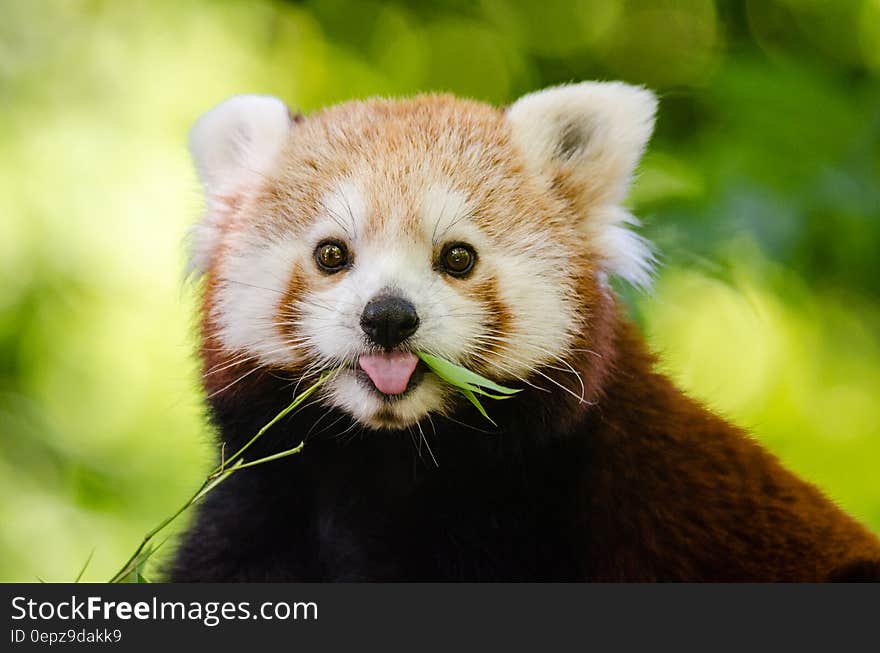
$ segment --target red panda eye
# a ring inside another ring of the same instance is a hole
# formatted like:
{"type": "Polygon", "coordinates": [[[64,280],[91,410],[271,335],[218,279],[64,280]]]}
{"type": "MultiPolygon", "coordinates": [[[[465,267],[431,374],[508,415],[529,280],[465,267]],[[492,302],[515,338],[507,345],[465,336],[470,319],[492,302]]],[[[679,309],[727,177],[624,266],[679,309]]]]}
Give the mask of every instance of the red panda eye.
{"type": "Polygon", "coordinates": [[[345,245],[337,241],[324,241],[318,245],[315,251],[316,262],[321,269],[327,272],[337,272],[345,267],[348,262],[348,253],[345,245]]]}
{"type": "Polygon", "coordinates": [[[476,252],[469,245],[462,243],[454,243],[446,246],[443,251],[440,258],[440,266],[444,271],[453,276],[462,277],[468,274],[472,269],[476,261],[476,252]]]}

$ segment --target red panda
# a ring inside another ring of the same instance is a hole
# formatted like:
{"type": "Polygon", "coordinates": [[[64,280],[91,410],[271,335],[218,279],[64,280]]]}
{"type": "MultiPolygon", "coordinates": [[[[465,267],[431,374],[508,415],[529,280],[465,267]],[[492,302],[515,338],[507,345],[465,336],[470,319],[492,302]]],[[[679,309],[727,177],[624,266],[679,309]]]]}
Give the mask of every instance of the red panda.
{"type": "Polygon", "coordinates": [[[169,571],[173,581],[453,580],[674,581],[807,581],[880,579],[880,541],[810,484],[793,475],[748,435],[683,394],[662,374],[608,283],[615,276],[644,287],[650,281],[653,248],[634,231],[636,219],[620,205],[653,128],[657,100],[648,90],[619,83],[581,83],[537,91],[502,109],[445,95],[347,102],[305,117],[292,115],[278,98],[237,96],[202,116],[192,130],[190,146],[208,205],[192,234],[192,267],[203,280],[201,319],[203,378],[220,449],[236,450],[325,370],[335,370],[311,403],[270,430],[249,453],[254,458],[305,443],[303,453],[238,473],[206,497],[169,571]],[[419,360],[417,353],[430,353],[522,390],[514,399],[490,404],[495,427],[419,360]]]}

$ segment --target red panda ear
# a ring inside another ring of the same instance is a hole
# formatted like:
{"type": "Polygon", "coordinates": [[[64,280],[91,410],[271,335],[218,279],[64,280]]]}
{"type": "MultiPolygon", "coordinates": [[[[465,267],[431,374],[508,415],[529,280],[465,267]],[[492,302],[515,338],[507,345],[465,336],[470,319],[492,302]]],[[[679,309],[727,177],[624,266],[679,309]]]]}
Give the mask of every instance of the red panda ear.
{"type": "Polygon", "coordinates": [[[584,217],[583,226],[596,243],[596,248],[605,259],[605,269],[638,285],[648,285],[653,258],[649,244],[626,227],[637,224],[636,219],[618,205],[625,195],[635,168],[652,133],[657,103],[654,94],[643,88],[616,82],[604,83],[586,82],[549,88],[522,97],[509,108],[506,115],[514,142],[524,155],[528,166],[537,174],[559,181],[584,217]]]}
{"type": "Polygon", "coordinates": [[[189,146],[200,179],[209,193],[226,192],[248,182],[252,177],[265,171],[280,151],[285,142],[292,123],[291,115],[286,105],[280,100],[270,96],[243,95],[230,98],[201,116],[190,131],[189,146]]]}
{"type": "Polygon", "coordinates": [[[201,116],[190,132],[189,147],[199,178],[205,189],[207,204],[205,215],[193,228],[190,235],[191,258],[188,271],[204,272],[221,236],[224,222],[233,211],[242,193],[246,193],[272,165],[285,143],[294,120],[282,100],[270,96],[241,95],[227,100],[201,116]]]}
{"type": "Polygon", "coordinates": [[[586,202],[590,204],[616,203],[623,199],[632,174],[652,133],[657,102],[654,94],[643,88],[616,82],[604,83],[587,82],[578,84],[553,87],[523,96],[507,110],[507,120],[511,125],[515,141],[531,164],[555,175],[566,174],[582,184],[586,202]]]}

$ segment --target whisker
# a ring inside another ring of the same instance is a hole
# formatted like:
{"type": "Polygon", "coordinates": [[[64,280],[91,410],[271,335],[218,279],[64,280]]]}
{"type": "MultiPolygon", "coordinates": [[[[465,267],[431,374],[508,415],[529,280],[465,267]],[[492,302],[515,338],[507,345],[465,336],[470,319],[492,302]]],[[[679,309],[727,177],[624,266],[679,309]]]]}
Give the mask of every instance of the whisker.
{"type": "Polygon", "coordinates": [[[262,286],[222,276],[217,278],[221,281],[235,284],[240,285],[254,289],[262,290],[279,294],[284,295],[285,293],[276,289],[262,286]]]}
{"type": "MultiPolygon", "coordinates": [[[[582,395],[580,396],[573,391],[540,370],[530,366],[529,371],[539,375],[573,396],[578,399],[579,403],[588,403],[582,395]]],[[[492,353],[499,355],[496,351],[492,353]]],[[[501,357],[508,358],[503,356],[501,357]]]]}
{"type": "Polygon", "coordinates": [[[264,366],[256,366],[247,372],[228,384],[217,390],[211,393],[207,397],[208,400],[219,394],[227,390],[257,371],[261,369],[264,366]]]}
{"type": "MultiPolygon", "coordinates": [[[[470,355],[476,356],[481,360],[489,365],[493,365],[499,368],[506,373],[520,382],[542,392],[550,392],[550,390],[539,386],[517,374],[497,361],[493,361],[489,358],[478,353],[481,351],[487,354],[498,354],[477,345],[472,345],[465,351],[470,355]]],[[[513,362],[520,365],[525,365],[522,361],[513,360],[513,362]]]]}
{"type": "Polygon", "coordinates": [[[444,414],[439,414],[440,418],[448,420],[454,423],[474,431],[488,435],[497,435],[497,432],[489,431],[466,423],[456,419],[448,415],[444,414]]]}
{"type": "MultiPolygon", "coordinates": [[[[586,393],[584,382],[581,376],[568,361],[561,357],[555,356],[545,348],[530,344],[525,344],[525,346],[538,350],[552,357],[554,361],[565,365],[567,369],[550,364],[545,366],[561,372],[573,374],[577,379],[581,387],[581,398],[583,399],[586,393]]],[[[483,336],[480,338],[485,338],[507,343],[506,339],[489,336],[483,336]]],[[[504,356],[496,351],[499,355],[504,356]]]]}
{"type": "Polygon", "coordinates": [[[418,427],[421,439],[425,444],[432,459],[435,465],[435,467],[439,468],[439,465],[435,456],[425,435],[420,422],[416,422],[416,426],[418,427]]]}
{"type": "Polygon", "coordinates": [[[334,426],[340,421],[346,417],[346,413],[341,413],[339,417],[323,428],[315,433],[314,436],[316,437],[320,435],[334,426]]]}

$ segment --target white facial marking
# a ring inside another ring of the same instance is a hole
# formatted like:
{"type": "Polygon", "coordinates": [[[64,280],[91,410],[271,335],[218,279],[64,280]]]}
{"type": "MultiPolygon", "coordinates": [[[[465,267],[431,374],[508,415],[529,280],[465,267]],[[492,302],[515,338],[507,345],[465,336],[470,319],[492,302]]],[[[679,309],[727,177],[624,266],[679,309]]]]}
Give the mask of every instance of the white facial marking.
{"type": "Polygon", "coordinates": [[[350,239],[355,239],[363,229],[367,218],[367,211],[364,196],[353,179],[347,179],[340,182],[322,198],[320,204],[323,209],[323,214],[318,219],[311,232],[317,234],[319,229],[327,229],[329,220],[350,239]]]}
{"type": "Polygon", "coordinates": [[[305,254],[303,244],[290,237],[271,243],[261,240],[242,240],[236,252],[230,245],[230,252],[219,269],[220,282],[214,313],[221,341],[228,350],[252,354],[262,365],[285,365],[296,361],[295,348],[283,337],[279,322],[279,312],[289,276],[295,265],[305,254]]]}
{"type": "MultiPolygon", "coordinates": [[[[436,184],[430,186],[423,195],[419,211],[428,241],[435,244],[448,241],[449,232],[472,213],[473,207],[464,193],[459,190],[444,185],[436,184]]],[[[462,229],[469,227],[469,224],[463,224],[462,229]]]]}

